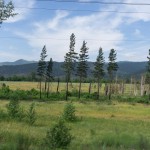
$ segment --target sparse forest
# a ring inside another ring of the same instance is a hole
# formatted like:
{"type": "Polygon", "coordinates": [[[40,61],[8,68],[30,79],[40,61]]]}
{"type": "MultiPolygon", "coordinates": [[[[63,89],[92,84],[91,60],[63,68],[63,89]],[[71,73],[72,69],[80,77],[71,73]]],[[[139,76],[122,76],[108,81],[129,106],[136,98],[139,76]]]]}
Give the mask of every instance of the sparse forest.
{"type": "Polygon", "coordinates": [[[64,70],[65,77],[64,79],[56,77],[55,78],[52,58],[51,57],[47,63],[45,60],[47,53],[46,45],[43,47],[37,67],[37,73],[32,72],[30,78],[32,82],[15,82],[5,81],[5,77],[1,78],[0,99],[1,99],[0,110],[0,125],[8,126],[11,122],[11,128],[8,127],[7,131],[3,128],[0,129],[0,149],[9,149],[13,147],[14,150],[21,149],[25,150],[36,149],[63,149],[67,148],[72,149],[92,149],[108,149],[115,150],[132,149],[143,149],[148,150],[150,146],[149,139],[149,135],[147,131],[149,126],[150,83],[149,75],[150,73],[150,50],[148,51],[146,72],[140,76],[140,80],[133,76],[132,75],[127,83],[124,78],[117,76],[118,65],[117,62],[117,50],[111,49],[108,57],[109,61],[104,69],[105,61],[102,48],[99,48],[97,57],[93,65],[92,78],[88,79],[88,59],[89,57],[87,44],[84,40],[78,55],[75,51],[75,36],[73,33],[70,37],[70,42],[69,51],[64,57],[64,64],[60,67],[64,70]],[[126,124],[126,132],[123,132],[123,128],[122,124],[126,124]],[[85,141],[81,140],[81,134],[85,134],[85,141]],[[138,127],[135,125],[140,121],[144,122],[138,127]],[[131,130],[134,130],[135,134],[131,136],[131,130]],[[100,131],[98,127],[99,123],[102,128],[100,131]],[[42,130],[38,129],[38,126],[42,126],[42,130]],[[117,121],[117,125],[112,125],[117,121]],[[79,133],[77,128],[81,128],[79,133]],[[132,117],[133,121],[129,121],[132,117]],[[139,130],[141,134],[137,134],[139,130]],[[90,123],[89,127],[86,125],[90,123]],[[48,128],[50,124],[50,130],[48,128]],[[27,129],[24,131],[24,127],[27,129]],[[23,131],[20,132],[21,128],[23,131]]]}

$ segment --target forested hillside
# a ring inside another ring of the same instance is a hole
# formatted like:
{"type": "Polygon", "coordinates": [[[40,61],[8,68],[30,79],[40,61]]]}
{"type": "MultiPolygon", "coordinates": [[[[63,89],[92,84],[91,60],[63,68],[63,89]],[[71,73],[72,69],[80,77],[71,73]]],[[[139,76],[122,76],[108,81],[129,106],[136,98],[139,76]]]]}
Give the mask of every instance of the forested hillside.
{"type": "MultiPolygon", "coordinates": [[[[37,67],[37,63],[31,63],[23,64],[23,66],[21,61],[21,64],[13,65],[9,63],[11,65],[6,65],[0,66],[0,75],[3,76],[7,76],[5,77],[16,75],[28,75],[35,71],[36,74],[37,67]]],[[[123,62],[118,62],[119,69],[118,70],[118,76],[125,77],[129,76],[134,75],[136,76],[137,74],[140,75],[140,74],[145,72],[146,68],[147,62],[131,62],[121,61],[123,62]]],[[[54,76],[57,77],[64,77],[64,72],[62,68],[63,62],[54,62],[54,76]]],[[[88,62],[89,69],[88,71],[88,75],[90,78],[92,74],[90,73],[93,71],[94,65],[93,67],[93,62],[88,62]]],[[[107,64],[105,64],[105,69],[106,71],[107,64]]]]}

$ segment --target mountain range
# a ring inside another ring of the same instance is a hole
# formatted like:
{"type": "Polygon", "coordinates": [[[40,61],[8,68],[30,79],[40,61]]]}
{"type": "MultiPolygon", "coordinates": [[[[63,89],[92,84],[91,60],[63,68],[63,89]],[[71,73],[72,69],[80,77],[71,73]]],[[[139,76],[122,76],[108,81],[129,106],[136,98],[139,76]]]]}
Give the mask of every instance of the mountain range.
{"type": "Polygon", "coordinates": [[[29,61],[22,59],[18,59],[20,60],[17,60],[13,62],[0,62],[0,66],[9,65],[7,66],[14,65],[20,65],[27,64],[36,63],[36,61],[29,61]]]}
{"type": "MultiPolygon", "coordinates": [[[[7,77],[15,75],[28,75],[35,71],[35,74],[37,69],[38,63],[39,62],[33,61],[28,61],[23,59],[19,59],[19,60],[12,62],[1,62],[0,65],[0,76],[5,76],[7,77]]],[[[123,61],[119,61],[121,62],[117,62],[119,67],[118,71],[117,72],[118,76],[125,77],[131,76],[132,75],[139,76],[146,71],[147,62],[135,62],[123,61]]],[[[55,78],[56,77],[63,77],[65,76],[64,72],[62,68],[63,62],[54,62],[53,70],[55,78]]],[[[92,62],[88,62],[89,69],[88,71],[88,75],[89,77],[92,76],[92,72],[94,68],[94,63],[92,62]]],[[[105,65],[105,69],[107,72],[107,62],[105,65]]]]}

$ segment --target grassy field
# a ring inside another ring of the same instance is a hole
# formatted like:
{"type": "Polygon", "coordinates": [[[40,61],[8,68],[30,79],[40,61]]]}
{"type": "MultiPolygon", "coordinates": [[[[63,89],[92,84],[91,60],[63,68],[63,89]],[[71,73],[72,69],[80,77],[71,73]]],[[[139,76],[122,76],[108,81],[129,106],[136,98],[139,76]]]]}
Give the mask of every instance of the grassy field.
{"type": "MultiPolygon", "coordinates": [[[[106,103],[94,102],[87,102],[83,103],[75,102],[73,103],[76,108],[76,114],[78,118],[77,122],[70,123],[66,123],[67,126],[71,128],[71,133],[74,137],[69,148],[67,149],[74,150],[135,150],[150,150],[150,134],[149,130],[150,124],[150,106],[142,104],[133,104],[113,102],[112,103],[104,102],[106,103]]],[[[28,125],[27,123],[23,121],[21,122],[13,120],[1,119],[0,122],[0,150],[15,150],[16,145],[20,136],[24,137],[20,142],[22,143],[26,141],[29,145],[29,149],[34,150],[38,150],[45,149],[44,145],[42,145],[44,139],[46,135],[47,130],[53,125],[57,122],[63,111],[66,102],[39,102],[35,101],[35,106],[37,114],[37,120],[33,126],[28,125]],[[24,140],[29,139],[31,140],[24,140]]],[[[0,102],[0,110],[3,110],[6,114],[6,105],[10,101],[2,100],[0,102]]],[[[21,105],[26,110],[32,102],[21,101],[21,105]]]]}
{"type": "MultiPolygon", "coordinates": [[[[23,82],[17,81],[2,81],[0,82],[1,84],[4,83],[10,87],[10,89],[16,90],[17,89],[25,90],[29,90],[33,88],[35,89],[39,89],[39,82],[27,82],[21,81],[23,82]]],[[[52,82],[50,85],[50,90],[54,92],[56,92],[57,88],[57,82],[52,82]]],[[[69,82],[69,90],[75,89],[78,90],[79,83],[74,83],[70,84],[69,82]]],[[[87,92],[89,87],[89,83],[82,83],[82,88],[83,92],[87,92]]],[[[62,82],[60,82],[59,87],[59,91],[62,91],[66,89],[66,83],[62,82]]],[[[96,85],[95,83],[92,83],[92,90],[95,91],[97,90],[96,85]]],[[[43,89],[44,87],[44,83],[42,83],[43,85],[43,89]]]]}
{"type": "MultiPolygon", "coordinates": [[[[39,82],[25,82],[17,81],[19,82],[15,81],[0,81],[0,85],[2,85],[2,83],[4,83],[10,87],[10,89],[14,90],[18,89],[23,90],[30,90],[34,88],[35,89],[39,90],[39,82]]],[[[131,85],[129,84],[125,84],[124,89],[124,93],[128,95],[131,95],[131,92],[133,96],[134,90],[134,85],[132,85],[132,93],[131,90],[131,85]]],[[[69,91],[74,91],[78,90],[79,83],[69,83],[69,91]]],[[[57,90],[57,82],[52,82],[50,85],[50,91],[52,92],[56,92],[57,90]]],[[[88,92],[89,90],[89,83],[82,83],[82,92],[88,92]]],[[[60,82],[59,87],[59,92],[67,90],[66,89],[66,83],[62,82],[60,82]]],[[[97,85],[96,83],[92,83],[91,86],[91,93],[97,92],[97,85]]],[[[140,84],[138,84],[136,88],[136,91],[137,95],[140,95],[140,84]]],[[[102,84],[102,86],[99,93],[104,94],[105,84],[102,84]]],[[[44,83],[42,83],[43,90],[44,92],[44,83]]],[[[119,88],[120,85],[118,83],[117,87],[119,88]]],[[[148,86],[145,86],[146,90],[148,86]]]]}
{"type": "MultiPolygon", "coordinates": [[[[14,90],[18,89],[23,90],[30,90],[34,88],[35,89],[39,90],[39,82],[23,82],[17,81],[19,82],[15,81],[2,81],[0,82],[1,84],[4,83],[10,87],[10,89],[14,90]]],[[[70,91],[74,90],[78,90],[79,83],[69,83],[69,89],[70,91]]],[[[50,91],[55,92],[56,92],[57,88],[57,82],[52,82],[50,85],[50,91]]],[[[82,83],[82,92],[88,92],[89,87],[89,83],[82,83]]],[[[60,82],[59,87],[59,92],[67,90],[66,89],[66,83],[62,82],[60,82]]],[[[93,83],[92,82],[91,90],[92,88],[91,92],[96,92],[97,90],[97,84],[93,83]]],[[[44,83],[42,83],[43,89],[44,92],[44,83]]],[[[102,88],[104,89],[104,84],[102,88]]],[[[104,91],[103,89],[102,91],[104,91]]]]}

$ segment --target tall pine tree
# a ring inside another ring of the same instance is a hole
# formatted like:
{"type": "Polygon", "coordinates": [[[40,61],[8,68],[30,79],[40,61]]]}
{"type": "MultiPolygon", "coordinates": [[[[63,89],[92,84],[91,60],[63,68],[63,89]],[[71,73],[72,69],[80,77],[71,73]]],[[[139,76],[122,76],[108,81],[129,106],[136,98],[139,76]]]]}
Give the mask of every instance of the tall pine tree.
{"type": "Polygon", "coordinates": [[[71,80],[71,76],[72,76],[75,69],[75,65],[77,57],[77,53],[75,51],[75,35],[72,33],[70,37],[70,41],[69,52],[67,53],[66,54],[64,58],[65,58],[63,66],[64,72],[65,70],[66,78],[66,101],[68,98],[68,84],[71,80]]]}
{"type": "Polygon", "coordinates": [[[110,81],[109,96],[109,101],[111,99],[112,87],[112,85],[111,85],[113,81],[114,76],[118,69],[118,65],[116,61],[117,57],[116,59],[117,54],[115,50],[113,49],[111,49],[110,52],[108,59],[109,57],[109,61],[107,69],[110,81]]]}
{"type": "Polygon", "coordinates": [[[49,89],[50,83],[54,80],[53,73],[53,61],[51,57],[50,59],[47,66],[46,71],[46,79],[48,83],[47,94],[47,99],[49,94],[49,89]]]}
{"type": "Polygon", "coordinates": [[[75,36],[73,32],[70,37],[70,44],[69,49],[69,53],[71,60],[71,73],[69,81],[71,80],[71,75],[73,75],[75,70],[76,62],[78,58],[77,54],[79,54],[75,52],[75,36]]]}
{"type": "Polygon", "coordinates": [[[79,82],[80,80],[79,87],[79,92],[78,96],[80,99],[81,89],[81,84],[83,80],[83,79],[87,77],[88,63],[87,65],[88,55],[88,49],[86,45],[87,44],[84,40],[83,43],[83,44],[80,50],[79,58],[78,61],[77,72],[77,76],[79,76],[79,82]]]}
{"type": "Polygon", "coordinates": [[[46,71],[46,63],[45,58],[48,56],[46,54],[47,52],[45,44],[44,46],[41,53],[39,63],[38,61],[37,75],[38,75],[40,79],[39,78],[40,82],[40,100],[41,98],[41,94],[42,86],[41,82],[42,84],[42,80],[45,75],[46,71]]]}
{"type": "Polygon", "coordinates": [[[99,99],[100,86],[100,82],[104,75],[105,74],[104,69],[104,65],[105,61],[104,63],[103,51],[101,47],[99,50],[99,51],[96,61],[94,64],[94,69],[93,74],[96,79],[97,79],[97,82],[98,86],[97,84],[98,88],[97,95],[97,99],[99,99]]]}

